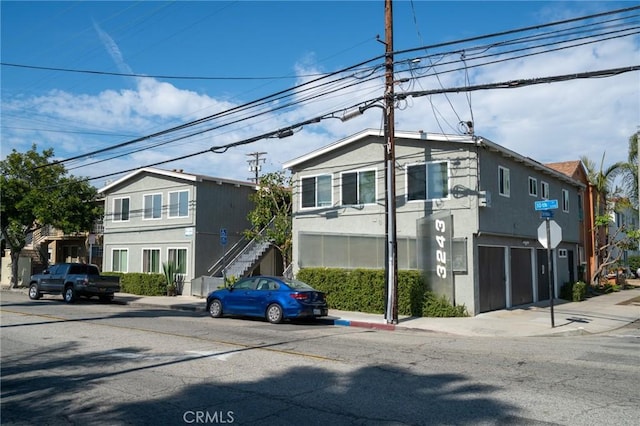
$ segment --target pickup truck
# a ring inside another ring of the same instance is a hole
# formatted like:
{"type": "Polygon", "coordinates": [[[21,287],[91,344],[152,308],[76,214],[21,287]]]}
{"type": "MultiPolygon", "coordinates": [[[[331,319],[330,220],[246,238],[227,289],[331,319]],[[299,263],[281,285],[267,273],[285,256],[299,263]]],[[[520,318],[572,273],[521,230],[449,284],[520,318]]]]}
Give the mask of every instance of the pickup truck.
{"type": "Polygon", "coordinates": [[[114,293],[120,291],[120,278],[116,276],[104,276],[100,275],[98,268],[94,265],[79,263],[59,263],[51,266],[41,274],[31,275],[28,294],[30,299],[37,300],[44,294],[61,294],[65,302],[72,303],[80,296],[88,297],[97,296],[102,302],[110,302],[114,298],[114,293]]]}

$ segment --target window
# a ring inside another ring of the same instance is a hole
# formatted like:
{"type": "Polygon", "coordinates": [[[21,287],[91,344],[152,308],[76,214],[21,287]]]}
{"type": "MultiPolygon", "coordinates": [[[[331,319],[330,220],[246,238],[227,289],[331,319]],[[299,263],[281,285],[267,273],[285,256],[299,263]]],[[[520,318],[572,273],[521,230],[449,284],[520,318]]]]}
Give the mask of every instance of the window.
{"type": "Polygon", "coordinates": [[[503,196],[510,197],[510,170],[501,166],[498,167],[499,189],[499,194],[503,196]]]}
{"type": "Polygon", "coordinates": [[[151,194],[149,195],[144,195],[144,208],[143,219],[161,219],[162,198],[162,194],[151,194]]]}
{"type": "Polygon", "coordinates": [[[143,249],[142,262],[142,273],[160,273],[160,249],[143,249]]]}
{"type": "Polygon", "coordinates": [[[308,208],[328,206],[332,205],[331,175],[322,175],[320,176],[302,178],[302,208],[308,208]]]}
{"type": "Polygon", "coordinates": [[[529,195],[533,196],[537,196],[538,191],[537,188],[537,179],[530,177],[528,178],[529,194],[529,195]]]}
{"type": "Polygon", "coordinates": [[[561,258],[566,258],[568,253],[567,249],[558,249],[558,257],[561,258]]]}
{"type": "Polygon", "coordinates": [[[562,208],[563,212],[569,212],[569,191],[564,189],[562,191],[562,208]]]}
{"type": "Polygon", "coordinates": [[[129,198],[114,198],[113,217],[113,221],[129,221],[129,198]]]}
{"type": "Polygon", "coordinates": [[[113,249],[112,254],[112,272],[128,272],[128,249],[113,249]]]}
{"type": "Polygon", "coordinates": [[[172,262],[176,268],[176,273],[181,274],[186,274],[187,258],[187,249],[183,248],[170,248],[168,251],[168,262],[172,262]]]}
{"type": "Polygon", "coordinates": [[[342,174],[342,185],[341,189],[342,193],[342,205],[371,204],[375,203],[376,199],[376,194],[375,190],[376,184],[376,175],[375,170],[369,170],[367,171],[351,172],[342,174]]]}
{"type": "Polygon", "coordinates": [[[172,192],[169,193],[169,217],[188,217],[188,213],[189,193],[185,190],[186,191],[172,192]]]}
{"type": "Polygon", "coordinates": [[[546,182],[542,181],[541,184],[541,198],[547,200],[545,199],[549,199],[549,184],[546,182]]]}
{"type": "Polygon", "coordinates": [[[414,200],[430,200],[448,198],[448,162],[437,162],[431,163],[412,165],[407,166],[407,197],[409,201],[414,200]]]}

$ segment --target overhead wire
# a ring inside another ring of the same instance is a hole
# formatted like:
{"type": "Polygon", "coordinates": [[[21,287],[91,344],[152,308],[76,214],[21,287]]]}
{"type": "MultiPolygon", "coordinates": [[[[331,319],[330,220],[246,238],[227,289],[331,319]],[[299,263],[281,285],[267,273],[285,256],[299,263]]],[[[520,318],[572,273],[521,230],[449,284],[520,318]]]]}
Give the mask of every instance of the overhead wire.
{"type": "MultiPolygon", "coordinates": [[[[342,72],[350,71],[354,71],[365,65],[377,60],[382,59],[385,55],[381,55],[369,60],[361,62],[353,66],[327,74],[321,77],[297,86],[277,92],[271,95],[265,96],[257,100],[246,103],[224,111],[145,136],[141,137],[99,150],[62,160],[59,162],[69,162],[96,155],[113,150],[128,146],[137,142],[147,141],[151,139],[163,136],[175,132],[179,132],[189,128],[203,124],[211,120],[216,119],[245,111],[249,108],[263,107],[280,95],[284,98],[296,95],[295,90],[328,77],[337,75],[342,72]]],[[[529,55],[523,55],[512,58],[508,58],[498,61],[492,61],[461,68],[444,71],[439,71],[433,74],[425,74],[425,76],[435,75],[439,75],[445,72],[450,72],[497,63],[504,61],[517,59],[535,54],[549,53],[561,49],[559,48],[541,52],[536,52],[529,55]]],[[[299,98],[296,102],[289,102],[288,107],[308,102],[315,101],[322,96],[329,93],[317,93],[317,94],[299,98]]],[[[575,22],[581,19],[586,19],[594,17],[608,15],[616,12],[628,10],[634,10],[640,7],[636,7],[592,15],[587,17],[577,18],[561,21],[557,21],[562,23],[575,22]]],[[[198,135],[221,127],[215,125],[214,128],[206,129],[195,132],[165,141],[164,144],[198,135]]],[[[511,34],[520,31],[524,29],[518,29],[494,34],[469,38],[456,42],[485,39],[499,34],[500,35],[511,34]]],[[[474,60],[525,50],[539,48],[546,45],[540,45],[515,50],[508,52],[502,52],[490,55],[475,57],[474,60]]],[[[235,124],[274,111],[270,109],[260,114],[247,114],[244,119],[240,119],[232,120],[228,125],[235,124]]],[[[546,27],[557,24],[556,22],[524,28],[528,30],[546,27]]],[[[419,48],[396,51],[400,53],[413,52],[417,50],[427,48],[424,46],[419,48]]],[[[379,65],[374,65],[367,68],[373,76],[379,65]]],[[[454,44],[454,42],[449,42],[445,43],[440,43],[432,46],[449,46],[454,44]]],[[[443,58],[442,53],[429,55],[429,59],[437,57],[443,58]]],[[[354,85],[354,83],[341,88],[336,88],[332,93],[337,93],[338,91],[354,85]]],[[[445,63],[438,65],[449,65],[460,61],[454,61],[445,63]]],[[[322,90],[318,88],[308,87],[307,90],[322,90]]],[[[493,46],[509,42],[494,43],[493,46]]],[[[608,40],[606,38],[592,42],[608,40]]],[[[334,84],[334,82],[327,82],[326,84],[334,84]]],[[[564,47],[565,48],[570,48],[576,45],[564,47]]],[[[370,81],[365,78],[361,81],[370,81]]],[[[348,78],[354,78],[353,74],[348,78]]],[[[513,39],[512,43],[517,43],[513,39]]],[[[432,66],[427,69],[433,69],[432,66]]]]}

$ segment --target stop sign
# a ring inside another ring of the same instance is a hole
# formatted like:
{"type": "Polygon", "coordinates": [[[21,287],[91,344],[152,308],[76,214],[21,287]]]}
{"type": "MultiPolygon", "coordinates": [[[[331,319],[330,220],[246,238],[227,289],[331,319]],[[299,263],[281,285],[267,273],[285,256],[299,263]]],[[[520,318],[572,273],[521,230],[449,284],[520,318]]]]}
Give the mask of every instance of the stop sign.
{"type": "Polygon", "coordinates": [[[562,240],[562,230],[560,226],[553,220],[548,220],[542,223],[541,223],[537,230],[538,238],[539,241],[545,249],[546,248],[555,249],[562,240]],[[550,234],[550,247],[547,246],[547,225],[548,223],[550,234]]]}

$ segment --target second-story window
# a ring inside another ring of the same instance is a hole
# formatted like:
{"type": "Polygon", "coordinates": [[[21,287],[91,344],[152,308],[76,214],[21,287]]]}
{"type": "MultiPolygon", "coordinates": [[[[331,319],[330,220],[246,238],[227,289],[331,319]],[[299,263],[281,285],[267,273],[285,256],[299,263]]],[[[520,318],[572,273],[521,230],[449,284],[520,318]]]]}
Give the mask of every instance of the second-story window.
{"type": "Polygon", "coordinates": [[[498,176],[499,194],[503,196],[510,197],[510,170],[499,165],[498,170],[498,176]]]}
{"type": "Polygon", "coordinates": [[[364,171],[342,173],[341,177],[342,183],[341,182],[342,205],[351,205],[370,204],[375,203],[376,197],[375,189],[376,185],[375,178],[376,175],[375,170],[368,170],[364,171]]]}
{"type": "Polygon", "coordinates": [[[409,201],[416,200],[430,200],[447,198],[449,194],[448,162],[434,162],[433,163],[417,164],[407,166],[407,198],[409,201]]]}
{"type": "Polygon", "coordinates": [[[569,212],[569,191],[565,189],[563,189],[562,192],[562,208],[563,212],[569,212]]]}
{"type": "Polygon", "coordinates": [[[172,218],[179,217],[188,217],[189,192],[186,189],[185,191],[171,192],[169,194],[169,212],[168,216],[172,218]]]}
{"type": "Polygon", "coordinates": [[[113,206],[113,221],[129,221],[129,198],[115,198],[113,206]]]}
{"type": "Polygon", "coordinates": [[[529,177],[528,180],[529,191],[529,195],[533,196],[537,196],[538,192],[537,185],[537,179],[532,177],[529,177]]]}
{"type": "Polygon", "coordinates": [[[301,208],[308,208],[328,206],[332,205],[331,175],[319,175],[321,176],[308,177],[302,178],[301,182],[302,186],[301,203],[301,208]]]}
{"type": "Polygon", "coordinates": [[[542,181],[541,184],[541,198],[547,200],[545,199],[549,199],[549,184],[546,182],[542,181]]]}
{"type": "Polygon", "coordinates": [[[148,195],[144,195],[144,208],[143,219],[161,219],[162,198],[162,194],[150,194],[148,195]]]}

